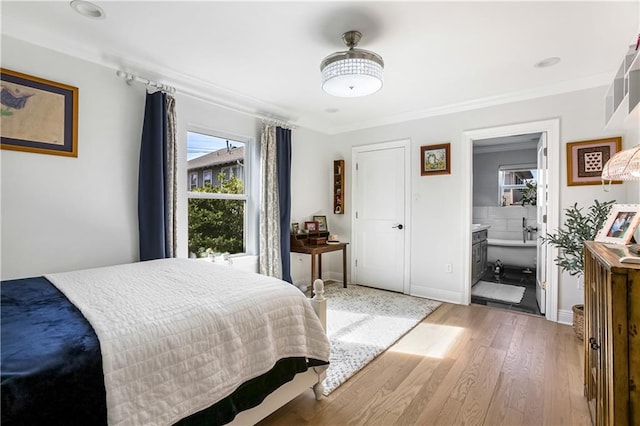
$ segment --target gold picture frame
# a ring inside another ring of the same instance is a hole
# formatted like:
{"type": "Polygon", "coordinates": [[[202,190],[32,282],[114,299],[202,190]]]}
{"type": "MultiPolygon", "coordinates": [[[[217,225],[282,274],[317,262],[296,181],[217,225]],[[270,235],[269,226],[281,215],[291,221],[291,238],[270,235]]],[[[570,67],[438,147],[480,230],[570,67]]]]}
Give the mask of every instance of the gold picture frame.
{"type": "MultiPolygon", "coordinates": [[[[567,143],[566,147],[567,163],[567,182],[568,186],[590,185],[596,185],[601,184],[601,177],[604,166],[611,157],[622,149],[622,137],[611,137],[607,138],[567,143]]],[[[610,183],[617,184],[623,183],[620,181],[613,181],[610,183]]]]}
{"type": "Polygon", "coordinates": [[[2,95],[2,101],[0,107],[0,148],[8,150],[77,157],[78,135],[78,88],[6,69],[0,67],[0,75],[2,95]]]}

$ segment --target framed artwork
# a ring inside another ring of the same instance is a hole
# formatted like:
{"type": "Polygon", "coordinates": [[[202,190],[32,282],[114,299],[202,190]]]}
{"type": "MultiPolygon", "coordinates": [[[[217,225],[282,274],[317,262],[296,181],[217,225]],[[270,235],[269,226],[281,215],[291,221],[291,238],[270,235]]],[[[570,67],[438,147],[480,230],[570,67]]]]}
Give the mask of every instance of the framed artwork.
{"type": "Polygon", "coordinates": [[[305,221],[305,230],[309,233],[314,233],[318,232],[318,222],[314,221],[305,221]]]}
{"type": "Polygon", "coordinates": [[[0,68],[1,101],[0,110],[0,145],[1,149],[77,157],[78,95],[78,88],[32,76],[0,68]]]}
{"type": "Polygon", "coordinates": [[[640,204],[614,204],[603,227],[596,236],[595,241],[617,244],[621,244],[625,245],[629,243],[640,221],[640,204]]]}
{"type": "Polygon", "coordinates": [[[298,234],[300,230],[299,225],[299,223],[292,223],[291,232],[293,234],[298,234]]]}
{"type": "MultiPolygon", "coordinates": [[[[622,144],[622,137],[613,137],[601,139],[567,143],[567,181],[568,186],[588,185],[597,185],[601,183],[601,177],[604,166],[609,159],[615,154],[621,150],[622,144]]],[[[613,185],[623,183],[620,181],[612,181],[613,185]]]]}
{"type": "Polygon", "coordinates": [[[421,175],[423,176],[443,174],[450,174],[450,143],[444,143],[442,144],[431,145],[425,146],[421,146],[420,150],[421,168],[421,175]]]}
{"type": "Polygon", "coordinates": [[[318,231],[328,231],[326,216],[313,216],[313,221],[317,222],[318,224],[318,231]]]}

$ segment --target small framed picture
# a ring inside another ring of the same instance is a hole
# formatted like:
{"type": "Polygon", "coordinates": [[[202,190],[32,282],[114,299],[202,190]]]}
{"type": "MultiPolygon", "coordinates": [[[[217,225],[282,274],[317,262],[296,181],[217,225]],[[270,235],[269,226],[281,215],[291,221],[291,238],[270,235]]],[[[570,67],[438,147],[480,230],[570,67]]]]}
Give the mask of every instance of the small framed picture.
{"type": "Polygon", "coordinates": [[[298,234],[300,230],[299,225],[299,223],[292,223],[291,228],[291,233],[294,234],[298,234]]]}
{"type": "Polygon", "coordinates": [[[305,221],[305,230],[310,233],[317,233],[318,231],[318,222],[314,221],[305,221]]]}
{"type": "Polygon", "coordinates": [[[327,222],[326,216],[313,216],[313,221],[317,222],[318,224],[318,231],[323,232],[324,232],[328,231],[327,222]]]}
{"type": "Polygon", "coordinates": [[[603,227],[596,236],[595,241],[625,245],[629,243],[640,221],[640,204],[614,204],[603,227]]]}
{"type": "Polygon", "coordinates": [[[450,165],[450,143],[444,143],[435,145],[421,146],[420,151],[421,167],[420,165],[421,175],[423,176],[443,174],[451,174],[450,165]]]}
{"type": "MultiPolygon", "coordinates": [[[[576,142],[570,142],[566,144],[567,156],[567,186],[592,185],[601,185],[601,177],[604,166],[611,157],[621,150],[622,142],[622,137],[612,137],[609,138],[576,142]]],[[[621,184],[623,181],[612,181],[613,184],[621,184]]]]}

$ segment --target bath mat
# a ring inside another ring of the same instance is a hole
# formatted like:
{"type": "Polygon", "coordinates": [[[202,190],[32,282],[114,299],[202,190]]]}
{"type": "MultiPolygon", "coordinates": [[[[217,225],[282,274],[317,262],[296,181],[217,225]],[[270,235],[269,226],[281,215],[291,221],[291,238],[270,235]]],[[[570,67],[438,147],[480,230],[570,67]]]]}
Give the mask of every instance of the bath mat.
{"type": "Polygon", "coordinates": [[[414,297],[398,293],[349,284],[346,290],[340,285],[329,285],[324,289],[327,300],[327,332],[331,345],[330,363],[324,383],[324,396],[329,394],[398,340],[438,307],[441,303],[429,299],[414,297]]]}
{"type": "Polygon", "coordinates": [[[523,298],[525,290],[525,287],[501,284],[484,281],[480,280],[472,288],[471,296],[480,297],[486,299],[496,300],[516,304],[521,302],[523,298]]]}

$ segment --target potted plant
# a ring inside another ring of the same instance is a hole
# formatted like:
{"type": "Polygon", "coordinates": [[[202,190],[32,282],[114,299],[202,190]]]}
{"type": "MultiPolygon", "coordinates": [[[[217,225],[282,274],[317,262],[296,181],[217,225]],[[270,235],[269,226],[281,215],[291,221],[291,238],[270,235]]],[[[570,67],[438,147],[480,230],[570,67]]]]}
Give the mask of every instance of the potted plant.
{"type": "MultiPolygon", "coordinates": [[[[584,273],[583,254],[584,242],[594,240],[598,232],[602,228],[615,201],[600,202],[594,199],[594,205],[590,206],[587,213],[583,214],[583,208],[579,208],[577,203],[565,210],[566,218],[564,226],[559,227],[556,233],[551,233],[541,237],[543,242],[559,248],[558,256],[553,260],[561,269],[573,276],[581,277],[584,273]]],[[[583,304],[572,306],[573,314],[573,328],[579,338],[583,340],[584,319],[583,304]]]]}

